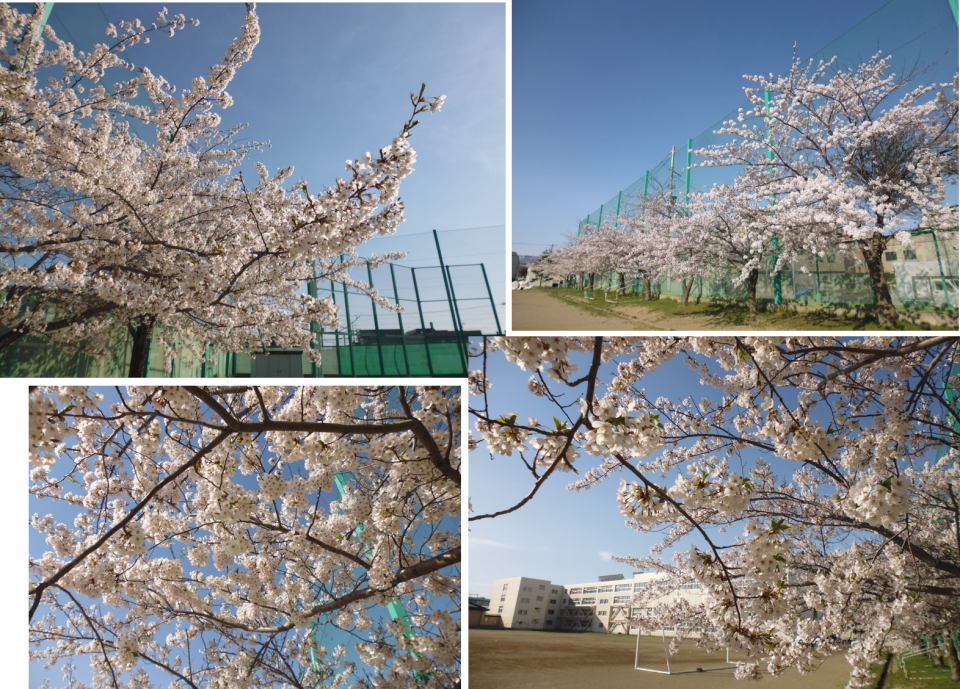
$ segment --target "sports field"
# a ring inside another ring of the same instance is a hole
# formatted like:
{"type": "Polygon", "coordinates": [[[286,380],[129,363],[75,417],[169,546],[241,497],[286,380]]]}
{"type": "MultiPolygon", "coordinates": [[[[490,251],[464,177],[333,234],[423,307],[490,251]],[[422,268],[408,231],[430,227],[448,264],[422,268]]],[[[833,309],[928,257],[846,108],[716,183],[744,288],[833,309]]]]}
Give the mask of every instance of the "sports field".
{"type": "MultiPolygon", "coordinates": [[[[733,678],[733,669],[688,674],[669,675],[633,670],[637,637],[617,634],[585,634],[507,630],[469,629],[468,674],[470,689],[580,689],[587,687],[602,689],[742,689],[745,685],[733,678]]],[[[817,672],[804,676],[791,669],[779,677],[764,676],[764,689],[841,689],[849,678],[850,666],[840,654],[827,659],[817,672]]],[[[644,638],[641,652],[663,662],[663,644],[660,638],[644,638]]],[[[716,665],[726,657],[703,654],[702,665],[716,665]]]]}

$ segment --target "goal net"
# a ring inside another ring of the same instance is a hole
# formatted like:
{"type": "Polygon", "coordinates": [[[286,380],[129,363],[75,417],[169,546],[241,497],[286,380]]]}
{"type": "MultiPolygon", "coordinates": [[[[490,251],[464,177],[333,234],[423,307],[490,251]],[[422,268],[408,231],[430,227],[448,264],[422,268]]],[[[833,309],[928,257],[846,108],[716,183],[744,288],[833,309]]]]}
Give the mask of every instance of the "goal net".
{"type": "Polygon", "coordinates": [[[739,663],[748,661],[745,655],[729,649],[711,651],[697,646],[697,635],[693,634],[677,642],[672,629],[661,629],[659,634],[648,635],[638,634],[635,659],[635,670],[669,674],[679,674],[734,669],[739,663]]]}

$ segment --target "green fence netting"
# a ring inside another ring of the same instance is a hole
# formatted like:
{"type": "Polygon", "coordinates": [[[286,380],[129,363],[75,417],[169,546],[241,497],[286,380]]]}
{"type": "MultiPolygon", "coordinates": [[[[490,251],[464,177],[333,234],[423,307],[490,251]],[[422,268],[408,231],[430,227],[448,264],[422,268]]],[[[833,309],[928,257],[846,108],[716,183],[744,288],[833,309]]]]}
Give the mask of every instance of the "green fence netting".
{"type": "MultiPolygon", "coordinates": [[[[879,51],[892,56],[893,72],[905,74],[917,64],[925,68],[901,93],[921,84],[952,83],[958,64],[957,18],[951,0],[892,0],[809,58],[829,60],[835,56],[840,66],[854,66],[879,51]]],[[[707,190],[715,184],[732,184],[741,169],[737,167],[697,167],[704,160],[694,154],[696,150],[726,143],[728,137],[714,133],[727,120],[736,119],[739,110],[753,107],[747,100],[720,117],[713,125],[695,137],[664,144],[665,157],[578,222],[578,234],[592,231],[604,224],[616,224],[617,218],[642,206],[644,197],[663,191],[681,202],[690,191],[707,190]]],[[[883,260],[895,305],[920,309],[934,307],[957,309],[957,232],[937,232],[935,239],[932,233],[915,233],[915,246],[907,249],[891,238],[883,260]]],[[[824,259],[811,254],[780,270],[782,300],[830,304],[862,305],[874,302],[869,280],[858,249],[841,247],[824,259]]],[[[725,274],[698,281],[693,295],[745,298],[746,288],[732,285],[736,274],[725,274]]],[[[758,298],[773,298],[772,258],[762,266],[758,298]]],[[[661,285],[662,293],[680,293],[679,283],[667,280],[661,285]]]]}

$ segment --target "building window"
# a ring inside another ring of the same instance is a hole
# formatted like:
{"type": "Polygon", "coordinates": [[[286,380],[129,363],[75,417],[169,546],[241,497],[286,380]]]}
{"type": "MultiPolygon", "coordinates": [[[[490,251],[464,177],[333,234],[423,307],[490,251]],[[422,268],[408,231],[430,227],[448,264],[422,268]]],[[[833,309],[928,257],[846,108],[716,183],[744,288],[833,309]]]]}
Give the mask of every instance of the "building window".
{"type": "Polygon", "coordinates": [[[505,601],[506,595],[505,597],[505,593],[504,595],[502,595],[500,600],[501,602],[505,601]]]}
{"type": "Polygon", "coordinates": [[[595,604],[596,600],[593,596],[589,598],[583,598],[582,603],[584,605],[595,604]]]}
{"type": "Polygon", "coordinates": [[[615,592],[630,591],[632,590],[632,584],[628,583],[629,584],[621,584],[615,586],[615,592]]]}
{"type": "Polygon", "coordinates": [[[917,255],[915,250],[904,250],[904,260],[916,260],[917,255]]]}
{"type": "Polygon", "coordinates": [[[549,610],[547,613],[548,616],[556,614],[555,613],[555,611],[553,610],[549,610]]]}
{"type": "Polygon", "coordinates": [[[537,596],[536,600],[542,602],[544,600],[543,596],[537,596]]]}
{"type": "Polygon", "coordinates": [[[540,622],[539,618],[536,618],[532,620],[533,625],[534,624],[538,624],[540,622]]]}
{"type": "Polygon", "coordinates": [[[558,589],[551,589],[551,594],[554,595],[558,593],[558,589]]]}
{"type": "Polygon", "coordinates": [[[583,589],[583,593],[596,593],[597,591],[597,587],[584,587],[583,589]]]}
{"type": "Polygon", "coordinates": [[[600,586],[598,590],[598,592],[609,592],[613,591],[613,585],[606,585],[604,586],[600,586]]]}
{"type": "Polygon", "coordinates": [[[599,604],[604,605],[602,604],[607,604],[609,603],[609,599],[600,599],[599,604]]]}
{"type": "Polygon", "coordinates": [[[607,612],[605,611],[599,611],[598,614],[600,616],[606,616],[607,612]]]}
{"type": "Polygon", "coordinates": [[[614,604],[622,604],[629,603],[631,596],[618,596],[613,599],[614,604]]]}
{"type": "Polygon", "coordinates": [[[510,584],[504,584],[502,588],[502,590],[507,590],[509,585],[510,584]]]}
{"type": "Polygon", "coordinates": [[[897,252],[895,251],[889,251],[885,252],[885,259],[888,261],[896,261],[898,257],[897,252]]]}
{"type": "Polygon", "coordinates": [[[641,591],[646,585],[646,583],[640,582],[634,584],[634,591],[641,591]]]}
{"type": "Polygon", "coordinates": [[[549,626],[552,626],[553,622],[552,620],[546,620],[545,624],[549,626]]]}
{"type": "Polygon", "coordinates": [[[545,585],[539,585],[538,588],[538,590],[543,590],[545,589],[545,585]]]}
{"type": "Polygon", "coordinates": [[[504,606],[499,606],[498,611],[498,613],[502,613],[504,606]]]}
{"type": "Polygon", "coordinates": [[[523,621],[518,621],[516,622],[517,626],[521,626],[523,625],[523,621]]]}
{"type": "Polygon", "coordinates": [[[522,603],[529,603],[531,599],[527,598],[521,598],[519,602],[522,603]]]}
{"type": "Polygon", "coordinates": [[[573,595],[582,593],[582,589],[580,588],[573,588],[569,590],[569,594],[573,595]]]}
{"type": "Polygon", "coordinates": [[[527,586],[523,586],[525,587],[522,587],[522,591],[527,592],[532,591],[532,587],[527,586]]]}
{"type": "Polygon", "coordinates": [[[542,610],[543,609],[539,607],[535,607],[534,611],[537,612],[541,612],[542,610]]]}
{"type": "Polygon", "coordinates": [[[570,602],[575,605],[577,605],[580,603],[580,599],[578,598],[576,599],[571,599],[570,602]]]}
{"type": "Polygon", "coordinates": [[[680,588],[685,590],[696,589],[701,589],[702,585],[700,582],[690,581],[682,584],[680,588]]]}
{"type": "Polygon", "coordinates": [[[517,613],[518,616],[523,615],[527,615],[527,610],[518,610],[517,613]]]}
{"type": "Polygon", "coordinates": [[[557,602],[557,600],[555,599],[550,599],[549,603],[552,604],[556,604],[557,602]]]}

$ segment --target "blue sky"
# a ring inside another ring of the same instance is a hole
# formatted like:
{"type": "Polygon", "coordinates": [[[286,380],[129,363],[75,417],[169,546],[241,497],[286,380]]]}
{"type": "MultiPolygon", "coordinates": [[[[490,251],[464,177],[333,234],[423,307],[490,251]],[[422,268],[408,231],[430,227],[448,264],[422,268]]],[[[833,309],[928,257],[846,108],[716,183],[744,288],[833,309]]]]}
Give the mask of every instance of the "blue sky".
{"type": "MultiPolygon", "coordinates": [[[[749,0],[733,3],[692,0],[682,3],[600,0],[587,4],[573,0],[516,0],[513,5],[513,230],[513,250],[521,254],[537,254],[552,243],[563,244],[563,234],[576,233],[578,220],[594,212],[670,154],[671,145],[685,150],[686,141],[710,129],[743,102],[743,74],[781,73],[789,68],[795,41],[799,58],[811,57],[885,4],[890,6],[831,47],[849,60],[871,55],[878,47],[895,52],[895,57],[931,59],[949,49],[951,53],[938,67],[937,76],[951,81],[957,65],[956,25],[947,0],[811,0],[802,4],[749,0]],[[938,28],[905,47],[901,44],[935,24],[938,28]]],[[[685,165],[685,154],[677,153],[677,169],[685,165]]],[[[956,186],[951,197],[956,204],[956,186]]]]}
{"type": "MultiPolygon", "coordinates": [[[[262,3],[257,6],[262,35],[251,60],[240,69],[228,90],[236,103],[222,113],[224,126],[249,122],[240,138],[271,142],[272,146],[252,159],[262,161],[272,173],[291,164],[296,168],[290,182],[306,178],[313,193],[345,174],[344,163],[390,143],[411,113],[409,94],[427,83],[426,96],[447,95],[441,113],[423,116],[411,139],[418,156],[415,171],[400,186],[407,219],[396,236],[373,240],[362,253],[406,250],[410,256],[400,263],[416,267],[438,265],[431,230],[439,230],[446,263],[485,263],[498,304],[504,302],[506,197],[505,156],[505,5],[489,3],[322,4],[318,3],[262,3]]],[[[245,9],[242,3],[166,4],[170,16],[179,13],[200,19],[200,27],[188,26],[172,38],[154,32],[150,44],[136,45],[126,53],[133,64],[146,66],[180,88],[189,87],[193,77],[207,74],[242,30],[245,9]]],[[[55,4],[50,26],[80,47],[106,40],[105,22],[139,18],[149,26],[163,5],[157,3],[84,5],[55,4]]],[[[251,163],[249,176],[257,178],[251,163]]]]}
{"type": "MultiPolygon", "coordinates": [[[[316,637],[319,644],[329,648],[342,644],[348,648],[347,659],[357,663],[361,671],[366,667],[359,660],[359,655],[352,650],[355,639],[352,633],[329,625],[322,625],[317,628],[316,637]]],[[[37,514],[41,515],[52,514],[57,521],[70,525],[74,517],[82,511],[68,505],[62,501],[42,500],[31,495],[28,500],[29,515],[37,514]]],[[[459,527],[458,520],[446,517],[435,525],[418,523],[409,531],[408,536],[415,541],[423,542],[433,530],[457,531],[459,527]]],[[[56,686],[62,675],[62,663],[50,670],[43,669],[40,663],[32,662],[30,666],[29,687],[40,687],[46,677],[56,686]]],[[[46,542],[46,537],[32,528],[28,528],[29,553],[33,556],[39,556],[50,549],[46,542]]],[[[100,407],[104,411],[121,400],[114,387],[93,387],[105,397],[100,407]]],[[[86,657],[74,658],[76,678],[81,681],[90,681],[92,676],[89,667],[89,661],[86,657]]],[[[332,502],[339,500],[340,494],[336,489],[320,493],[320,506],[330,512],[332,502]]],[[[255,491],[259,490],[255,476],[244,476],[238,473],[233,479],[234,483],[255,491]]],[[[456,615],[454,601],[447,597],[437,596],[433,599],[435,609],[447,609],[456,615]]],[[[169,676],[144,662],[144,667],[153,679],[163,684],[169,680],[169,676]]],[[[367,604],[375,621],[386,620],[390,617],[384,608],[375,604],[367,604]]],[[[64,456],[55,467],[54,475],[63,475],[72,465],[72,461],[64,456]]],[[[287,466],[285,476],[289,477],[302,471],[302,464],[296,462],[287,466]]],[[[161,639],[175,627],[167,624],[155,637],[161,639]]],[[[223,575],[211,565],[202,569],[208,575],[223,575]]],[[[453,575],[459,570],[458,566],[446,568],[444,574],[453,575]]],[[[41,615],[50,611],[43,605],[36,614],[41,615]]],[[[356,416],[361,417],[364,413],[358,408],[356,416]]],[[[396,400],[395,388],[391,400],[396,400]]],[[[129,674],[124,674],[123,681],[129,678],[129,674]]],[[[267,452],[264,456],[273,457],[272,453],[267,452]]],[[[213,418],[212,414],[208,412],[206,418],[213,418]]],[[[261,436],[261,447],[266,443],[261,436]]],[[[90,601],[82,596],[78,596],[81,600],[90,601]]],[[[155,555],[161,557],[165,554],[161,552],[155,555]]],[[[396,408],[400,402],[393,401],[396,408]]],[[[179,552],[183,547],[177,546],[179,552]]]]}
{"type": "MultiPolygon", "coordinates": [[[[468,586],[470,595],[489,596],[495,580],[522,576],[544,579],[564,585],[593,581],[600,575],[620,573],[629,578],[634,568],[610,560],[610,555],[646,557],[662,537],[656,532],[641,534],[626,526],[626,518],[620,513],[615,496],[622,477],[632,482],[632,476],[621,472],[595,487],[580,492],[568,491],[567,486],[579,478],[575,473],[554,472],[527,504],[512,513],[493,518],[469,522],[469,547],[468,586]]],[[[470,456],[469,493],[474,516],[510,508],[529,493],[534,481],[518,456],[491,456],[483,443],[470,456]]],[[[527,382],[531,374],[506,361],[501,352],[488,355],[488,376],[493,385],[488,392],[492,416],[518,414],[518,423],[525,423],[531,414],[546,426],[558,412],[551,402],[528,393],[527,382]]],[[[700,383],[700,374],[690,369],[683,356],[678,356],[647,375],[636,386],[645,390],[650,400],[662,396],[676,403],[690,396],[697,404],[704,397],[717,403],[723,396],[722,391],[700,383]]],[[[729,458],[730,469],[743,476],[761,455],[777,476],[788,479],[799,466],[795,463],[751,448],[729,458]]],[[[562,404],[576,402],[586,391],[586,384],[574,389],[553,384],[552,391],[565,393],[562,404]]],[[[599,465],[602,459],[582,452],[575,466],[580,475],[599,465]]],[[[586,374],[590,364],[589,354],[571,353],[571,361],[579,367],[574,379],[586,374]]],[[[598,381],[609,381],[623,357],[601,366],[598,381]]],[[[811,417],[827,427],[830,417],[826,405],[820,404],[811,417]]],[[[712,375],[729,375],[714,361],[695,354],[697,361],[708,365],[712,375]]],[[[732,526],[728,533],[718,536],[719,542],[729,543],[743,532],[741,526],[732,526]]],[[[693,543],[704,544],[698,537],[687,536],[678,543],[677,550],[686,552],[693,543]]],[[[667,477],[647,476],[665,486],[672,486],[678,471],[674,470],[667,477]]],[[[796,404],[796,390],[779,388],[779,392],[790,405],[796,404]]],[[[675,549],[667,549],[661,557],[669,562],[675,549]]],[[[470,368],[480,368],[480,360],[474,359],[470,368]]],[[[471,407],[480,406],[478,400],[471,396],[471,407]]],[[[598,396],[606,394],[604,386],[598,386],[598,396]]],[[[475,430],[476,419],[471,415],[470,427],[475,430]]],[[[831,494],[835,491],[824,487],[822,494],[831,494]]],[[[569,413],[575,417],[577,405],[569,413]]]]}

